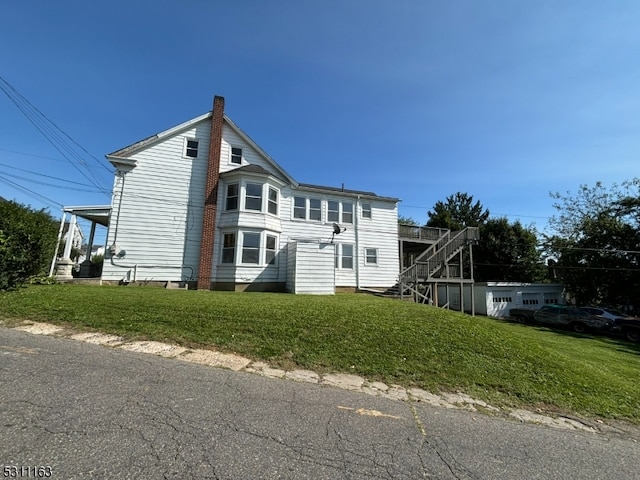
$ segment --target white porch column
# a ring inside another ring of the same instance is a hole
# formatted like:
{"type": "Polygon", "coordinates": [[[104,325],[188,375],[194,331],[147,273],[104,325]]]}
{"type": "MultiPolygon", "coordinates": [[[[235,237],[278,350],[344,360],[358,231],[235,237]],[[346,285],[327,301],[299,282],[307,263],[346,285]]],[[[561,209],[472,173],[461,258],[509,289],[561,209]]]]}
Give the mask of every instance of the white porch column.
{"type": "Polygon", "coordinates": [[[62,258],[58,259],[56,267],[56,278],[60,280],[69,280],[73,279],[73,274],[72,274],[74,262],[70,258],[74,234],[75,234],[76,224],[76,215],[72,214],[68,231],[68,236],[65,242],[65,247],[63,253],[62,258]]]}
{"type": "Polygon", "coordinates": [[[72,214],[69,227],[67,234],[68,236],[65,245],[63,256],[64,259],[70,259],[72,248],[73,239],[75,235],[77,219],[75,214],[72,214]]]}

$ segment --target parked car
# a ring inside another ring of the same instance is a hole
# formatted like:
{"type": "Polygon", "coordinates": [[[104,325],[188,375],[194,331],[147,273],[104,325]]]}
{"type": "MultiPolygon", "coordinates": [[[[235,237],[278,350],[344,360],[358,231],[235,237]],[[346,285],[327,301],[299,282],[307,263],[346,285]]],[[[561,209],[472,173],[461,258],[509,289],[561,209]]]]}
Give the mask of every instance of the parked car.
{"type": "Polygon", "coordinates": [[[611,320],[615,320],[617,318],[628,317],[624,313],[614,309],[601,307],[580,307],[580,309],[591,315],[594,315],[603,318],[611,320]]]}
{"type": "Polygon", "coordinates": [[[509,310],[509,318],[519,323],[532,323],[536,320],[534,318],[535,309],[518,308],[514,308],[509,310]]]}
{"type": "Polygon", "coordinates": [[[582,333],[589,329],[603,331],[611,329],[614,321],[589,314],[580,308],[561,305],[546,305],[534,312],[534,318],[537,323],[567,326],[576,332],[582,333]]]}
{"type": "Polygon", "coordinates": [[[617,310],[603,307],[581,307],[582,310],[591,315],[594,315],[604,319],[610,320],[612,323],[610,328],[613,332],[621,334],[628,340],[634,342],[640,342],[640,318],[629,316],[617,310]]]}

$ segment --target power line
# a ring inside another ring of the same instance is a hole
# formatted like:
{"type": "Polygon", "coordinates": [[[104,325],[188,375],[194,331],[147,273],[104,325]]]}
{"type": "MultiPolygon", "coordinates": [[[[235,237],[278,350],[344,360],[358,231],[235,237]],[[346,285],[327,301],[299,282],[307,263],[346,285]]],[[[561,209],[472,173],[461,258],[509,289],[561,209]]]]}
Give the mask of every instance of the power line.
{"type": "MultiPolygon", "coordinates": [[[[101,181],[83,158],[75,152],[65,139],[66,138],[79,147],[84,152],[89,153],[38,109],[34,106],[12,86],[4,78],[0,77],[0,88],[14,104],[34,126],[74,168],[105,195],[110,195],[109,191],[101,185],[101,181]],[[76,163],[77,161],[89,174],[85,173],[76,163]],[[70,158],[68,157],[75,157],[75,161],[70,158]]],[[[98,162],[105,170],[109,171],[106,167],[98,162]]],[[[89,154],[92,158],[96,158],[89,154]]]]}
{"type": "Polygon", "coordinates": [[[63,208],[63,205],[45,196],[31,190],[16,183],[4,178],[0,176],[0,181],[1,181],[15,188],[24,192],[28,195],[41,200],[48,204],[59,208],[63,208]]]}
{"type": "Polygon", "coordinates": [[[92,187],[86,184],[65,179],[44,174],[39,173],[32,171],[1,163],[0,162],[0,166],[16,170],[35,175],[52,179],[71,184],[87,187],[92,187]]]}
{"type": "MultiPolygon", "coordinates": [[[[0,172],[1,173],[6,176],[37,184],[54,188],[65,189],[69,190],[69,186],[57,185],[40,181],[17,175],[4,172],[0,172]]],[[[100,191],[95,189],[84,189],[75,187],[73,191],[79,191],[93,193],[97,192],[100,193],[100,191]]]]}

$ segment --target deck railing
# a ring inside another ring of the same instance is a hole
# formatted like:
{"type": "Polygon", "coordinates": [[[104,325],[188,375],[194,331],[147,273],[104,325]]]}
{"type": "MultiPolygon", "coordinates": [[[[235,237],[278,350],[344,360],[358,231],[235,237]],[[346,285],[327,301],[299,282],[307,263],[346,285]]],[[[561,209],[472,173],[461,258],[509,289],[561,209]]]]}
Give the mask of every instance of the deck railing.
{"type": "Polygon", "coordinates": [[[425,227],[409,225],[399,224],[398,227],[398,234],[400,239],[412,240],[435,241],[439,239],[449,231],[448,229],[429,227],[425,227]]]}

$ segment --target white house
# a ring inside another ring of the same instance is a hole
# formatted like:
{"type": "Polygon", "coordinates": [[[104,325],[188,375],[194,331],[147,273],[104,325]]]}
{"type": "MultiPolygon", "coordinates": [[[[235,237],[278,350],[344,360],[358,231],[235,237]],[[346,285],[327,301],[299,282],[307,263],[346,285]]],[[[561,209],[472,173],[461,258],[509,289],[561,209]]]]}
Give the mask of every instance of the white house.
{"type": "Polygon", "coordinates": [[[102,279],[113,281],[155,281],[194,282],[201,289],[292,291],[315,293],[331,293],[337,288],[390,287],[396,283],[399,272],[397,198],[380,196],[370,192],[298,183],[224,113],[224,98],[215,97],[212,111],[105,156],[116,168],[102,279]]]}

